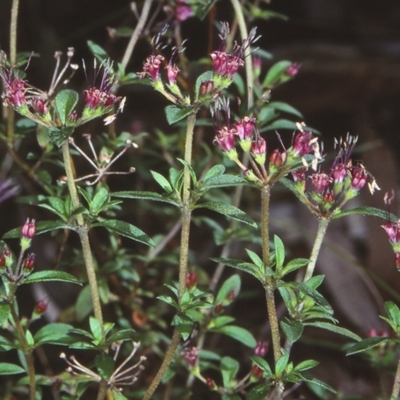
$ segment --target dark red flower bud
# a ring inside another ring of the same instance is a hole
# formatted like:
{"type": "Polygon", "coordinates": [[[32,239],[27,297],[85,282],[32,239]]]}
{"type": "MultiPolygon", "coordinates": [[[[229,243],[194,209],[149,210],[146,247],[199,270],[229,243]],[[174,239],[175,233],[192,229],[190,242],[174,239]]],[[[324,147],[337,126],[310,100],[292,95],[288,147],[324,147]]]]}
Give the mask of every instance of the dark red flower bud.
{"type": "Polygon", "coordinates": [[[206,377],[206,383],[209,389],[212,390],[216,388],[216,385],[213,379],[209,377],[206,377]]]}
{"type": "Polygon", "coordinates": [[[6,266],[6,262],[5,257],[3,252],[1,252],[0,255],[0,268],[4,268],[6,266]]]}
{"type": "Polygon", "coordinates": [[[48,111],[48,110],[43,99],[39,97],[36,97],[31,100],[31,105],[34,112],[40,115],[46,114],[48,111]]]}
{"type": "Polygon", "coordinates": [[[263,372],[259,366],[257,365],[253,365],[252,369],[251,370],[251,374],[257,378],[258,378],[262,377],[263,373],[263,372]]]}
{"type": "Polygon", "coordinates": [[[301,65],[297,63],[292,63],[285,71],[288,76],[293,77],[297,75],[300,69],[301,65]]]}
{"type": "Polygon", "coordinates": [[[330,178],[327,174],[323,173],[316,173],[311,175],[311,183],[314,191],[318,193],[321,193],[325,191],[331,182],[330,178]]]}
{"type": "Polygon", "coordinates": [[[367,174],[365,168],[364,168],[360,166],[353,166],[351,170],[351,188],[358,191],[362,189],[365,185],[367,181],[367,174]]]}
{"type": "Polygon", "coordinates": [[[266,341],[262,341],[258,342],[254,350],[254,355],[261,357],[263,357],[267,354],[269,347],[269,343],[266,341]]]}
{"type": "Polygon", "coordinates": [[[324,194],[323,199],[324,203],[330,204],[334,202],[335,200],[335,195],[333,191],[329,190],[327,190],[324,194]]]}
{"type": "Polygon", "coordinates": [[[301,157],[305,155],[310,153],[313,149],[312,144],[314,137],[312,133],[310,132],[297,132],[294,138],[293,143],[293,155],[296,157],[301,157]]]}
{"type": "Polygon", "coordinates": [[[223,310],[223,305],[221,304],[219,304],[214,307],[214,312],[218,314],[219,313],[223,310]]]}
{"type": "Polygon", "coordinates": [[[29,239],[31,239],[35,236],[36,230],[35,219],[29,220],[29,217],[21,229],[21,233],[22,237],[29,239]]]}
{"type": "Polygon", "coordinates": [[[35,306],[35,312],[38,314],[42,314],[46,311],[48,307],[48,303],[43,300],[41,300],[37,302],[35,306]]]}
{"type": "Polygon", "coordinates": [[[277,168],[278,168],[283,164],[285,163],[286,159],[286,151],[282,152],[278,149],[274,149],[269,158],[270,164],[277,168]]]}
{"type": "Polygon", "coordinates": [[[213,81],[209,80],[202,82],[199,89],[199,93],[200,97],[203,97],[213,93],[214,85],[213,81]]]}
{"type": "Polygon", "coordinates": [[[197,281],[197,276],[195,272],[188,272],[186,275],[185,283],[187,288],[190,288],[196,285],[197,281]]]}
{"type": "Polygon", "coordinates": [[[30,253],[25,259],[23,263],[23,269],[29,271],[33,270],[33,269],[35,265],[35,255],[34,253],[30,253]]]}

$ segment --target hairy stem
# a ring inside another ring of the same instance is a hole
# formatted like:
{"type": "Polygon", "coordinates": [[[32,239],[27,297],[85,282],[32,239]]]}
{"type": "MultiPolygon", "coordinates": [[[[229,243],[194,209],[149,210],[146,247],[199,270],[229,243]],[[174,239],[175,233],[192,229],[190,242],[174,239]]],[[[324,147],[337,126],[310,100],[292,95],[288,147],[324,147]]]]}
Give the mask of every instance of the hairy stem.
{"type": "Polygon", "coordinates": [[[399,396],[400,390],[400,359],[399,359],[396,371],[393,387],[391,396],[391,400],[397,400],[399,396]]]}
{"type": "MultiPolygon", "coordinates": [[[[179,270],[179,299],[181,298],[185,290],[185,280],[188,268],[189,240],[191,216],[190,203],[190,194],[191,178],[189,169],[185,165],[184,169],[182,196],[182,215],[181,240],[179,270]]],[[[144,400],[149,400],[157,388],[161,380],[171,361],[180,341],[180,333],[175,329],[173,335],[170,345],[167,351],[162,364],[159,370],[148,389],[143,399],[144,400]]],[[[192,159],[193,136],[196,119],[196,111],[188,115],[187,123],[184,160],[190,167],[192,159]]]]}
{"type": "Polygon", "coordinates": [[[13,0],[12,3],[11,15],[10,30],[10,62],[13,66],[16,62],[17,37],[17,35],[18,15],[19,7],[19,0],[13,0]]]}
{"type": "Polygon", "coordinates": [[[330,219],[319,218],[319,223],[316,237],[312,251],[309,264],[308,263],[303,281],[305,282],[310,279],[313,275],[317,259],[323,242],[330,219]]]}
{"type": "MultiPolygon", "coordinates": [[[[266,276],[264,285],[268,315],[271,331],[275,365],[281,356],[281,341],[279,329],[279,325],[274,295],[275,285],[271,276],[266,276]]],[[[262,256],[264,264],[267,268],[270,264],[269,233],[269,211],[270,191],[271,187],[268,185],[261,189],[261,225],[262,247],[262,256]]],[[[283,397],[284,386],[281,382],[277,382],[274,392],[273,400],[281,400],[283,397]]]]}

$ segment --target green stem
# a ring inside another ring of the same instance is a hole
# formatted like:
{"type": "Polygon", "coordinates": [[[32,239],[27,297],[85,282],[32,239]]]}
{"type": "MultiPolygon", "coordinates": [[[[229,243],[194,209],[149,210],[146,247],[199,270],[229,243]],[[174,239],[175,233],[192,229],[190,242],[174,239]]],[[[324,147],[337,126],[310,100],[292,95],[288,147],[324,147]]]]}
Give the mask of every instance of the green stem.
{"type": "Polygon", "coordinates": [[[11,315],[13,319],[18,336],[19,341],[26,360],[28,370],[29,384],[29,400],[35,400],[36,396],[36,389],[35,372],[34,359],[32,351],[33,351],[26,339],[25,333],[22,326],[19,318],[16,312],[12,300],[9,305],[11,315]]]}
{"type": "MultiPolygon", "coordinates": [[[[77,231],[80,238],[87,275],[90,288],[95,318],[96,318],[103,327],[103,319],[101,307],[101,303],[99,294],[94,262],[90,246],[88,231],[89,231],[88,227],[85,223],[84,218],[82,213],[78,213],[76,216],[77,225],[77,231]]],[[[62,144],[62,149],[64,164],[69,192],[71,197],[72,209],[75,210],[81,205],[74,179],[72,160],[70,156],[68,139],[62,144]]]]}
{"type": "Polygon", "coordinates": [[[323,242],[330,219],[323,218],[319,219],[319,223],[316,237],[312,251],[309,264],[307,266],[306,272],[303,281],[305,282],[310,279],[313,275],[317,259],[323,242]]]}
{"type": "Polygon", "coordinates": [[[400,391],[400,358],[399,360],[396,371],[393,387],[391,396],[391,400],[398,400],[399,395],[400,391]]]}

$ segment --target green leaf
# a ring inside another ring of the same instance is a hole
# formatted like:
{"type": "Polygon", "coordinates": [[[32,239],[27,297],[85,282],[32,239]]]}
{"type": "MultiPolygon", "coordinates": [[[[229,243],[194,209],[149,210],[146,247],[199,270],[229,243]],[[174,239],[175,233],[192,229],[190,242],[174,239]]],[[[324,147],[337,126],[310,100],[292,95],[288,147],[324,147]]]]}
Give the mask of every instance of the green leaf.
{"type": "Polygon", "coordinates": [[[251,263],[246,263],[241,260],[226,258],[211,258],[212,261],[223,264],[236,269],[243,271],[252,275],[256,278],[262,283],[263,283],[263,276],[260,272],[257,266],[251,263]]]}
{"type": "Polygon", "coordinates": [[[291,114],[292,114],[300,118],[304,118],[302,114],[296,109],[288,104],[284,102],[280,102],[276,101],[274,102],[272,102],[268,103],[268,106],[278,110],[281,111],[291,114]]]}
{"type": "Polygon", "coordinates": [[[274,235],[275,258],[276,260],[276,269],[279,270],[283,267],[283,265],[285,258],[285,252],[284,245],[281,239],[276,235],[274,235]]]}
{"type": "Polygon", "coordinates": [[[130,341],[134,339],[135,332],[133,329],[127,328],[128,329],[123,329],[119,330],[108,337],[107,342],[110,345],[117,342],[130,341]]]}
{"type": "Polygon", "coordinates": [[[203,179],[203,181],[204,183],[211,178],[223,175],[225,171],[225,167],[223,165],[219,164],[214,166],[208,170],[203,179]]]}
{"type": "Polygon", "coordinates": [[[315,385],[319,386],[328,391],[332,393],[337,394],[337,393],[332,387],[325,383],[315,378],[311,378],[311,379],[303,377],[302,378],[303,381],[309,383],[307,384],[315,385]]]}
{"type": "Polygon", "coordinates": [[[115,363],[113,359],[110,355],[105,353],[100,353],[102,354],[98,354],[95,358],[95,363],[97,370],[99,374],[105,381],[109,381],[110,378],[114,371],[115,363]]]}
{"type": "Polygon", "coordinates": [[[105,187],[101,187],[96,193],[93,199],[90,203],[89,205],[90,209],[90,212],[94,215],[98,215],[98,213],[102,210],[104,206],[107,202],[109,198],[109,192],[105,187]]]}
{"type": "Polygon", "coordinates": [[[57,146],[59,147],[72,135],[74,131],[74,127],[60,127],[62,128],[54,127],[49,127],[48,130],[48,134],[51,142],[57,146]]]}
{"type": "Polygon", "coordinates": [[[272,371],[267,361],[264,359],[258,356],[250,356],[251,360],[258,366],[260,367],[267,376],[272,376],[272,371]]]}
{"type": "Polygon", "coordinates": [[[298,258],[293,260],[292,260],[282,269],[280,273],[281,277],[282,277],[308,264],[310,260],[308,259],[298,258]]]}
{"type": "Polygon", "coordinates": [[[275,369],[275,373],[278,377],[282,375],[286,368],[289,360],[289,355],[287,354],[283,354],[285,355],[281,355],[281,356],[276,363],[275,369]]]}
{"type": "Polygon", "coordinates": [[[90,286],[86,285],[80,292],[77,299],[75,306],[76,318],[77,316],[78,321],[83,321],[93,310],[93,306],[91,296],[90,286]]]}
{"type": "Polygon", "coordinates": [[[89,320],[90,329],[94,339],[95,339],[97,345],[103,342],[103,330],[102,326],[98,320],[94,317],[91,316],[89,320]]]}
{"type": "Polygon", "coordinates": [[[340,212],[334,215],[332,219],[337,219],[345,216],[352,215],[357,215],[372,216],[384,219],[384,220],[397,221],[399,218],[393,214],[387,212],[387,210],[381,210],[377,208],[373,207],[360,207],[352,209],[340,211],[340,212]]]}
{"type": "Polygon", "coordinates": [[[294,370],[297,371],[303,371],[308,370],[313,368],[319,364],[319,362],[314,360],[306,360],[304,361],[299,363],[299,364],[295,366],[294,370]]]}
{"type": "Polygon", "coordinates": [[[238,186],[243,185],[248,183],[246,180],[238,176],[226,174],[226,175],[213,176],[213,177],[207,179],[207,181],[203,181],[203,184],[204,188],[209,189],[215,188],[230,187],[238,186]]]}
{"type": "MultiPolygon", "coordinates": [[[[66,229],[73,230],[75,229],[71,226],[61,221],[40,221],[36,223],[36,235],[59,229],[66,229]]],[[[3,237],[4,239],[19,238],[21,237],[21,228],[19,227],[11,230],[6,233],[3,237]]]]}
{"type": "Polygon", "coordinates": [[[89,39],[86,43],[94,57],[101,62],[109,58],[109,56],[107,52],[100,46],[94,42],[90,40],[89,39]]]}
{"type": "Polygon", "coordinates": [[[216,2],[216,0],[190,0],[190,5],[193,11],[197,18],[201,20],[203,20],[207,15],[216,2]]]}
{"type": "Polygon", "coordinates": [[[157,193],[141,191],[121,191],[119,192],[110,193],[112,197],[132,199],[147,200],[153,201],[164,202],[175,206],[179,206],[179,204],[175,201],[167,197],[165,197],[157,193]]]}
{"type": "Polygon", "coordinates": [[[241,327],[232,325],[226,325],[210,329],[212,331],[221,333],[231,337],[236,340],[248,347],[253,348],[255,347],[257,343],[253,335],[247,330],[241,327]]]}
{"type": "Polygon", "coordinates": [[[263,82],[262,86],[265,88],[272,88],[276,83],[280,83],[282,76],[286,74],[286,71],[289,66],[291,66],[292,62],[290,61],[284,60],[274,64],[269,70],[263,82]]]}
{"type": "Polygon", "coordinates": [[[321,322],[317,321],[319,322],[314,322],[304,323],[304,326],[312,326],[330,331],[350,338],[358,342],[362,340],[361,337],[360,337],[347,329],[343,328],[327,322],[321,322]]]}
{"type": "Polygon", "coordinates": [[[79,95],[76,91],[69,89],[64,89],[59,92],[56,96],[54,100],[55,107],[61,122],[63,126],[67,125],[68,120],[70,115],[74,110],[77,104],[79,99],[79,95]]]}
{"type": "Polygon", "coordinates": [[[208,328],[220,327],[228,324],[234,321],[235,320],[233,317],[227,316],[217,316],[210,321],[208,328]]]}
{"type": "Polygon", "coordinates": [[[249,392],[247,398],[249,400],[264,400],[270,391],[270,384],[266,383],[262,383],[252,388],[249,392]]]}
{"type": "Polygon", "coordinates": [[[180,108],[174,105],[170,105],[165,108],[165,112],[168,123],[171,125],[183,119],[193,112],[193,108],[192,106],[184,108],[180,108]]]}
{"type": "Polygon", "coordinates": [[[304,327],[302,323],[300,321],[292,320],[288,318],[284,318],[280,323],[282,330],[287,338],[290,342],[291,343],[295,343],[301,336],[303,332],[304,327]]]}
{"type": "Polygon", "coordinates": [[[202,208],[206,208],[238,221],[249,225],[255,228],[257,227],[257,225],[252,218],[238,208],[226,203],[210,201],[205,203],[199,204],[194,207],[195,209],[202,208]]]}
{"type": "Polygon", "coordinates": [[[262,133],[267,131],[276,130],[282,129],[293,130],[297,129],[297,124],[292,121],[285,119],[278,119],[273,122],[262,129],[259,131],[262,133]]]}
{"type": "Polygon", "coordinates": [[[17,365],[9,363],[0,363],[0,376],[5,375],[11,375],[23,373],[26,373],[25,369],[17,365]]]}
{"type": "Polygon", "coordinates": [[[194,324],[194,322],[188,317],[186,315],[182,315],[176,314],[173,319],[172,323],[173,327],[174,325],[185,342],[189,337],[193,330],[194,324]]]}
{"type": "Polygon", "coordinates": [[[173,190],[172,186],[166,178],[157,172],[153,171],[150,171],[153,177],[156,181],[163,189],[165,191],[170,194],[173,190]]]}
{"type": "Polygon", "coordinates": [[[92,226],[95,227],[99,226],[104,227],[110,231],[126,237],[133,240],[143,243],[150,246],[154,246],[153,240],[142,231],[138,228],[133,225],[123,221],[117,220],[108,220],[93,224],[92,226]]]}
{"type": "Polygon", "coordinates": [[[78,279],[72,275],[68,273],[63,271],[49,270],[43,270],[45,271],[40,271],[32,273],[23,280],[23,284],[28,284],[42,282],[56,281],[60,281],[80,285],[82,285],[78,279]]]}
{"type": "Polygon", "coordinates": [[[386,303],[385,301],[384,307],[390,320],[392,321],[395,327],[400,327],[400,312],[399,308],[395,303],[391,301],[387,301],[386,303]]]}
{"type": "Polygon", "coordinates": [[[358,342],[349,349],[346,353],[346,355],[351,355],[366,351],[372,348],[380,345],[391,340],[389,337],[371,337],[358,342]]]}
{"type": "Polygon", "coordinates": [[[239,363],[234,359],[230,357],[223,357],[221,360],[220,368],[223,380],[223,384],[225,388],[227,388],[231,386],[234,381],[234,380],[239,369],[239,363]]]}
{"type": "MultiPolygon", "coordinates": [[[[10,313],[10,308],[8,304],[0,304],[0,327],[6,320],[7,322],[8,317],[10,313]]],[[[0,345],[1,347],[1,342],[0,345]]]]}
{"type": "Polygon", "coordinates": [[[223,304],[230,304],[231,300],[228,298],[236,298],[240,291],[241,285],[241,280],[239,275],[234,274],[225,281],[222,285],[214,301],[214,305],[223,304]],[[230,294],[233,293],[233,296],[230,294]]]}
{"type": "Polygon", "coordinates": [[[265,267],[263,262],[261,258],[254,252],[248,249],[244,249],[246,250],[246,252],[255,265],[258,267],[261,272],[263,271],[265,267]]]}
{"type": "Polygon", "coordinates": [[[58,345],[63,344],[63,340],[67,337],[68,333],[72,328],[72,326],[68,324],[62,323],[51,323],[44,326],[34,335],[35,347],[37,347],[43,344],[54,344],[58,345]]]}

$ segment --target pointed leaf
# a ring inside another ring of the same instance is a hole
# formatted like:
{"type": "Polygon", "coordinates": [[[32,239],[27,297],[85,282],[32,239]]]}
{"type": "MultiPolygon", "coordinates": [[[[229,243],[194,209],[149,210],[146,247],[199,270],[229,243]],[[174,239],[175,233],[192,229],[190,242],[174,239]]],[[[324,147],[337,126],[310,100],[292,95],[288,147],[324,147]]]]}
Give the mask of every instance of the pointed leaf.
{"type": "Polygon", "coordinates": [[[315,385],[319,386],[326,390],[330,391],[332,393],[337,394],[337,393],[332,387],[325,383],[315,378],[311,378],[311,379],[303,377],[302,376],[302,380],[308,383],[308,384],[315,385]]]}
{"type": "Polygon", "coordinates": [[[352,215],[357,215],[372,216],[384,219],[385,220],[397,221],[399,218],[393,214],[389,213],[388,212],[387,210],[383,210],[373,207],[359,207],[353,209],[341,211],[333,216],[333,219],[337,219],[345,216],[352,215]]]}
{"type": "Polygon", "coordinates": [[[285,60],[282,60],[282,61],[275,63],[269,70],[263,82],[262,86],[265,88],[272,88],[275,83],[279,83],[281,79],[282,76],[286,74],[286,72],[287,68],[291,66],[293,62],[285,60]]]}
{"type": "Polygon", "coordinates": [[[254,252],[248,249],[244,249],[246,250],[246,252],[255,265],[261,270],[259,271],[263,271],[265,266],[261,258],[254,252]]]}
{"type": "Polygon", "coordinates": [[[289,342],[293,344],[294,343],[301,337],[304,328],[302,323],[299,321],[293,320],[286,318],[284,318],[280,323],[281,328],[289,342]]]}
{"type": "Polygon", "coordinates": [[[23,373],[26,373],[25,369],[17,365],[9,363],[0,363],[0,376],[5,375],[11,375],[23,373]]]}
{"type": "Polygon", "coordinates": [[[251,263],[247,263],[240,260],[225,258],[211,258],[212,261],[219,263],[224,264],[230,267],[243,271],[252,275],[256,278],[262,283],[263,283],[263,277],[258,267],[255,265],[251,263]]]}
{"type": "Polygon", "coordinates": [[[165,112],[168,123],[171,125],[183,119],[193,112],[193,108],[192,106],[184,108],[180,108],[174,105],[170,105],[165,108],[165,112]]]}
{"type": "Polygon", "coordinates": [[[285,258],[285,252],[284,245],[281,239],[276,235],[274,235],[275,259],[276,257],[276,269],[279,270],[282,268],[285,258]]]}
{"type": "Polygon", "coordinates": [[[79,100],[79,96],[77,92],[69,89],[65,89],[60,91],[56,96],[54,100],[56,110],[61,121],[62,125],[67,125],[68,120],[70,115],[74,110],[79,100]]]}
{"type": "Polygon", "coordinates": [[[135,332],[133,329],[127,328],[128,329],[123,329],[119,330],[113,334],[108,337],[107,342],[108,344],[112,344],[116,342],[127,341],[132,341],[134,338],[135,332]]]}
{"type": "Polygon", "coordinates": [[[254,227],[256,229],[257,225],[252,218],[238,208],[226,203],[220,202],[208,202],[196,205],[194,208],[206,208],[236,220],[254,227]]]}
{"type": "Polygon", "coordinates": [[[23,280],[23,284],[28,284],[41,282],[58,281],[76,284],[82,286],[81,282],[74,276],[68,273],[63,271],[49,270],[43,270],[45,271],[40,271],[32,273],[23,280]]]}
{"type": "Polygon", "coordinates": [[[102,343],[103,339],[103,330],[102,326],[98,320],[94,317],[90,317],[89,322],[90,326],[90,330],[93,336],[97,343],[95,344],[99,344],[102,343]]]}
{"type": "Polygon", "coordinates": [[[294,370],[297,371],[303,371],[311,369],[320,364],[318,363],[320,362],[313,360],[306,360],[302,362],[295,366],[294,370]]]}
{"type": "MultiPolygon", "coordinates": [[[[6,320],[7,322],[8,317],[10,313],[10,308],[8,304],[0,304],[0,327],[6,320]]],[[[1,342],[0,345],[1,347],[1,342]]]]}
{"type": "Polygon", "coordinates": [[[167,179],[163,176],[157,172],[154,171],[150,171],[153,177],[156,181],[167,193],[171,193],[173,190],[171,185],[167,179]]]}
{"type": "Polygon", "coordinates": [[[224,165],[218,164],[219,165],[215,165],[208,170],[203,179],[203,182],[205,182],[209,179],[215,177],[223,175],[226,169],[224,165]]]}
{"type": "Polygon", "coordinates": [[[400,312],[399,308],[395,303],[391,301],[387,301],[386,303],[385,301],[384,307],[389,317],[389,318],[393,323],[395,327],[400,327],[400,312]]]}
{"type": "Polygon", "coordinates": [[[232,325],[226,325],[214,328],[209,330],[221,333],[231,337],[236,340],[248,347],[253,348],[255,347],[257,343],[253,335],[247,330],[241,327],[232,325]]]}
{"type": "Polygon", "coordinates": [[[43,344],[63,344],[63,340],[67,337],[69,331],[73,328],[71,325],[63,323],[51,323],[44,326],[34,335],[35,347],[37,347],[43,344]]]}
{"type": "Polygon", "coordinates": [[[157,193],[141,191],[121,191],[119,192],[115,192],[111,194],[112,197],[132,199],[147,200],[153,201],[164,202],[175,206],[179,206],[179,204],[175,201],[167,197],[165,197],[157,193]]]}
{"type": "Polygon", "coordinates": [[[101,187],[96,193],[91,202],[89,203],[90,211],[93,215],[97,215],[102,209],[105,204],[106,204],[108,199],[109,199],[109,194],[108,190],[104,187],[101,187]]]}
{"type": "Polygon", "coordinates": [[[116,220],[108,220],[104,221],[91,225],[94,227],[101,226],[99,227],[104,227],[110,231],[126,237],[133,240],[146,244],[150,246],[154,246],[153,240],[145,234],[145,233],[135,226],[124,221],[116,220]]]}
{"type": "Polygon", "coordinates": [[[281,111],[291,114],[292,114],[300,118],[304,118],[302,114],[296,109],[288,104],[284,102],[281,102],[276,101],[268,103],[268,106],[278,110],[281,111]]]}
{"type": "Polygon", "coordinates": [[[254,387],[249,391],[248,395],[247,400],[264,400],[270,391],[270,384],[266,383],[262,383],[254,387]]]}
{"type": "Polygon", "coordinates": [[[267,376],[272,376],[272,371],[267,361],[261,357],[257,356],[252,356],[250,357],[253,362],[260,367],[267,376]]]}
{"type": "Polygon", "coordinates": [[[239,275],[234,274],[225,281],[222,285],[214,301],[214,305],[222,304],[227,301],[230,303],[232,298],[236,298],[240,291],[241,285],[241,280],[239,275]]]}
{"type": "Polygon", "coordinates": [[[351,355],[363,352],[391,340],[389,337],[371,337],[358,342],[349,349],[346,353],[346,355],[351,355]]]}
{"type": "Polygon", "coordinates": [[[347,329],[343,328],[327,322],[321,322],[317,321],[319,322],[314,322],[304,323],[304,326],[312,326],[323,329],[331,331],[336,333],[350,338],[358,342],[362,340],[361,337],[360,337],[347,329]]]}
{"type": "Polygon", "coordinates": [[[89,48],[89,49],[95,58],[101,62],[109,58],[109,56],[105,50],[100,46],[94,42],[90,40],[86,40],[88,41],[86,42],[89,48]]]}
{"type": "Polygon", "coordinates": [[[276,363],[275,369],[275,373],[278,377],[282,375],[285,370],[289,360],[289,355],[287,354],[283,354],[285,355],[281,355],[281,356],[276,363]]]}
{"type": "Polygon", "coordinates": [[[219,175],[211,177],[206,180],[203,181],[203,186],[208,189],[226,187],[230,187],[244,185],[249,183],[246,180],[241,177],[235,175],[225,174],[223,175],[219,175]]]}

